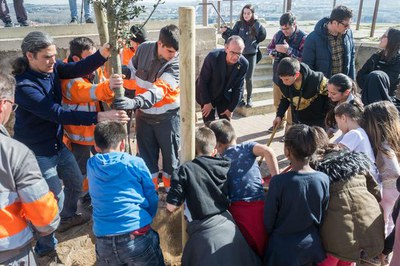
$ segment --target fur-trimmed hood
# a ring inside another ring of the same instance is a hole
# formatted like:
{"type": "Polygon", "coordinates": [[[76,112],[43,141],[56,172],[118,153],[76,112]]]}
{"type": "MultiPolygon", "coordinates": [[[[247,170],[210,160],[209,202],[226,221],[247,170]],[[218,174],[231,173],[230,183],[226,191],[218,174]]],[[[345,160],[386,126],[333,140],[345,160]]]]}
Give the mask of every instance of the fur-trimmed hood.
{"type": "Polygon", "coordinates": [[[324,173],[328,175],[332,184],[338,181],[344,181],[349,179],[353,176],[359,174],[366,174],[370,168],[371,162],[367,156],[363,153],[348,150],[344,149],[345,150],[333,151],[325,155],[324,158],[316,162],[316,166],[315,169],[324,173]]]}

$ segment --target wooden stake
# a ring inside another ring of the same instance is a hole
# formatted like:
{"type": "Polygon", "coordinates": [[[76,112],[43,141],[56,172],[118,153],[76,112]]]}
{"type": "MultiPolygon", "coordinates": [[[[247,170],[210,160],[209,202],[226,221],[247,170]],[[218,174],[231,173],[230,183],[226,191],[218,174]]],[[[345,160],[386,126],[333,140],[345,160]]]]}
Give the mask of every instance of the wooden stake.
{"type": "MultiPolygon", "coordinates": [[[[180,106],[181,128],[181,161],[183,162],[188,161],[193,159],[195,155],[195,141],[194,137],[195,133],[195,12],[194,7],[179,7],[179,27],[180,31],[179,44],[179,58],[180,80],[180,106]]],[[[186,229],[186,222],[182,211],[182,249],[185,245],[187,240],[186,229]]]]}

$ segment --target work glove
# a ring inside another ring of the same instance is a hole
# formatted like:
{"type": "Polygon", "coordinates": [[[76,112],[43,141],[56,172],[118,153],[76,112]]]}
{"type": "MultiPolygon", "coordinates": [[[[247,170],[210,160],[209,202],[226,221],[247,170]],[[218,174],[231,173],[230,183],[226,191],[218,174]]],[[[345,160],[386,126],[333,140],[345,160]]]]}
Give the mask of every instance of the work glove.
{"type": "Polygon", "coordinates": [[[120,98],[114,99],[113,104],[113,109],[120,110],[135,110],[141,107],[138,100],[134,98],[135,99],[130,99],[126,97],[124,97],[120,98]]]}

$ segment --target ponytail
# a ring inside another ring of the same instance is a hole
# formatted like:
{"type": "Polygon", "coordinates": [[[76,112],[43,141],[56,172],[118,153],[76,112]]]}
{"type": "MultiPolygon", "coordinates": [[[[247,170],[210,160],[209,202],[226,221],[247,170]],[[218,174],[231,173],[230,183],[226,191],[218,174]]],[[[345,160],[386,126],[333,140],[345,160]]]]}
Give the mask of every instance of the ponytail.
{"type": "Polygon", "coordinates": [[[15,59],[12,63],[12,70],[13,68],[12,74],[15,75],[21,74],[25,72],[29,65],[28,59],[24,56],[23,57],[19,57],[15,59]]]}

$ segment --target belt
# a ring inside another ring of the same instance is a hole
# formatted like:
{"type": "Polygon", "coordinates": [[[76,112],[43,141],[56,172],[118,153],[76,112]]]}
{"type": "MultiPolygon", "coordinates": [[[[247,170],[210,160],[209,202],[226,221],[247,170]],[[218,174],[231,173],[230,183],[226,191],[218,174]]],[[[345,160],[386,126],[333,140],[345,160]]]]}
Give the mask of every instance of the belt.
{"type": "Polygon", "coordinates": [[[151,228],[150,224],[149,226],[148,224],[147,226],[140,228],[130,233],[130,237],[132,240],[139,236],[141,236],[147,234],[148,232],[151,228]]]}
{"type": "Polygon", "coordinates": [[[136,238],[137,237],[142,236],[148,233],[152,226],[148,225],[133,231],[116,235],[111,235],[99,236],[96,238],[105,239],[118,239],[130,237],[132,240],[136,238]]]}

